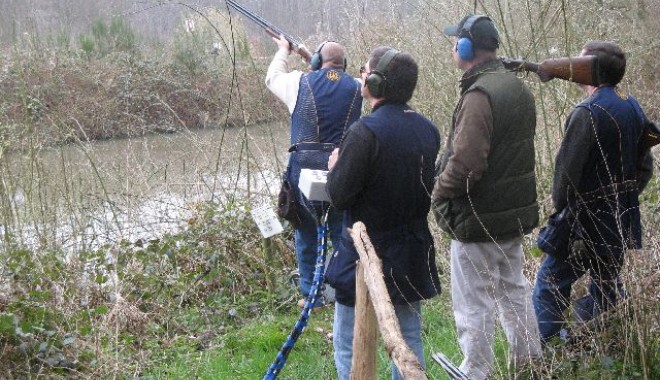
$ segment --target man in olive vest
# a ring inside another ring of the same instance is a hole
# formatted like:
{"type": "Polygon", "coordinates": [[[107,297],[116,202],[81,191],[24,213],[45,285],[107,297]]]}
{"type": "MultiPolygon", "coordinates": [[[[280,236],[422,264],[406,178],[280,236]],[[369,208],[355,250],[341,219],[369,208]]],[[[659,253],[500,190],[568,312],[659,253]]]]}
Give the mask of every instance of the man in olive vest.
{"type": "Polygon", "coordinates": [[[454,111],[451,129],[446,148],[437,163],[435,184],[432,195],[434,213],[440,228],[451,236],[451,287],[453,307],[460,345],[465,357],[460,368],[471,379],[484,379],[492,371],[495,309],[507,336],[514,364],[520,364],[541,354],[539,334],[531,298],[530,284],[522,272],[523,260],[522,237],[539,224],[536,190],[534,140],[536,121],[534,97],[522,81],[504,68],[496,53],[500,37],[492,20],[486,16],[468,15],[458,25],[446,28],[444,32],[454,40],[452,55],[457,65],[464,73],[460,81],[460,98],[454,111]]]}

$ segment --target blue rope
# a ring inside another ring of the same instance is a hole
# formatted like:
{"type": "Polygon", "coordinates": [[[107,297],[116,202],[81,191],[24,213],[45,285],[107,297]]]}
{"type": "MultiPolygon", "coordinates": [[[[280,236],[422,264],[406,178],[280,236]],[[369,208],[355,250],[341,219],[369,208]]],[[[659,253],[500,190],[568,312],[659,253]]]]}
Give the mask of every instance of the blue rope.
{"type": "Polygon", "coordinates": [[[327,225],[328,211],[326,210],[321,223],[317,225],[317,239],[318,243],[317,256],[313,281],[309,296],[307,297],[305,305],[298,319],[267,372],[262,380],[275,380],[284,366],[289,355],[295,344],[307,325],[310,312],[317,299],[322,292],[323,288],[323,279],[327,249],[327,225]]]}

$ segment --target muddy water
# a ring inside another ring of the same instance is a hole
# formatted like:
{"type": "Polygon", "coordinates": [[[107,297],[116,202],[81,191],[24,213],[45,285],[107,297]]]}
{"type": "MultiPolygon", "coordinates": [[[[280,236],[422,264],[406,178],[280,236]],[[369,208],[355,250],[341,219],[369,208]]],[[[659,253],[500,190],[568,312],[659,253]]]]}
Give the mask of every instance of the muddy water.
{"type": "Polygon", "coordinates": [[[248,197],[253,204],[273,203],[279,186],[279,173],[286,167],[286,149],[288,145],[288,126],[282,122],[245,128],[216,129],[98,142],[82,142],[54,148],[47,148],[5,156],[0,169],[2,208],[0,232],[20,243],[34,248],[58,246],[73,250],[93,248],[106,243],[115,243],[121,240],[150,239],[182,228],[197,202],[220,201],[235,196],[248,197]]]}

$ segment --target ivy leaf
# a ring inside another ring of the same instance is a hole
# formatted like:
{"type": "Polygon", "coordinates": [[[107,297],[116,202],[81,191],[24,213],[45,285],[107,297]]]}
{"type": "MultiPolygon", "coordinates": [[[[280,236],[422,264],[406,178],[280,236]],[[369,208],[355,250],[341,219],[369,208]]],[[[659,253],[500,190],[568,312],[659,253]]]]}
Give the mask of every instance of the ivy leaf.
{"type": "Polygon", "coordinates": [[[14,332],[16,324],[17,324],[15,315],[10,313],[8,313],[2,312],[4,313],[0,313],[0,333],[8,334],[12,334],[14,332]]]}

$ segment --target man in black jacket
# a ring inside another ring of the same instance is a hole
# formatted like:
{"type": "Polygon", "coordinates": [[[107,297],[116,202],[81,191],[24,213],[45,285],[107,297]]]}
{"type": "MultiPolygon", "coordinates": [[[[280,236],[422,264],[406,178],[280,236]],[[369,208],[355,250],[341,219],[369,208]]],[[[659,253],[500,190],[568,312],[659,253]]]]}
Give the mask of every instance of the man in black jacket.
{"type": "MultiPolygon", "coordinates": [[[[435,251],[427,220],[434,174],[434,162],[440,146],[440,137],[436,127],[427,119],[406,105],[412,96],[418,77],[418,66],[409,54],[385,47],[373,49],[362,72],[363,83],[362,94],[372,107],[373,112],[352,125],[341,145],[330,157],[327,190],[333,205],[344,212],[344,229],[339,248],[328,265],[325,278],[335,289],[336,300],[333,339],[338,376],[340,380],[349,379],[351,370],[353,332],[355,309],[355,271],[358,255],[347,230],[357,221],[363,222],[377,253],[383,264],[384,279],[405,339],[424,367],[421,327],[420,301],[435,296],[441,290],[434,258],[435,251]]],[[[394,367],[392,379],[401,379],[398,369],[394,367]]]]}
{"type": "Polygon", "coordinates": [[[600,86],[581,86],[588,96],[573,111],[566,120],[564,137],[556,157],[552,191],[553,205],[557,211],[566,209],[574,220],[571,236],[578,237],[565,258],[546,256],[539,269],[533,298],[543,343],[559,335],[564,323],[563,314],[569,304],[572,285],[584,275],[589,275],[591,282],[588,295],[577,301],[576,313],[581,320],[589,320],[615,305],[618,297],[623,291],[619,277],[626,250],[642,248],[642,230],[639,206],[639,196],[653,175],[653,160],[648,146],[640,142],[647,131],[657,129],[646,117],[634,97],[617,87],[625,74],[626,58],[621,48],[609,41],[590,41],[583,46],[582,56],[592,55],[598,57],[600,86]]]}

